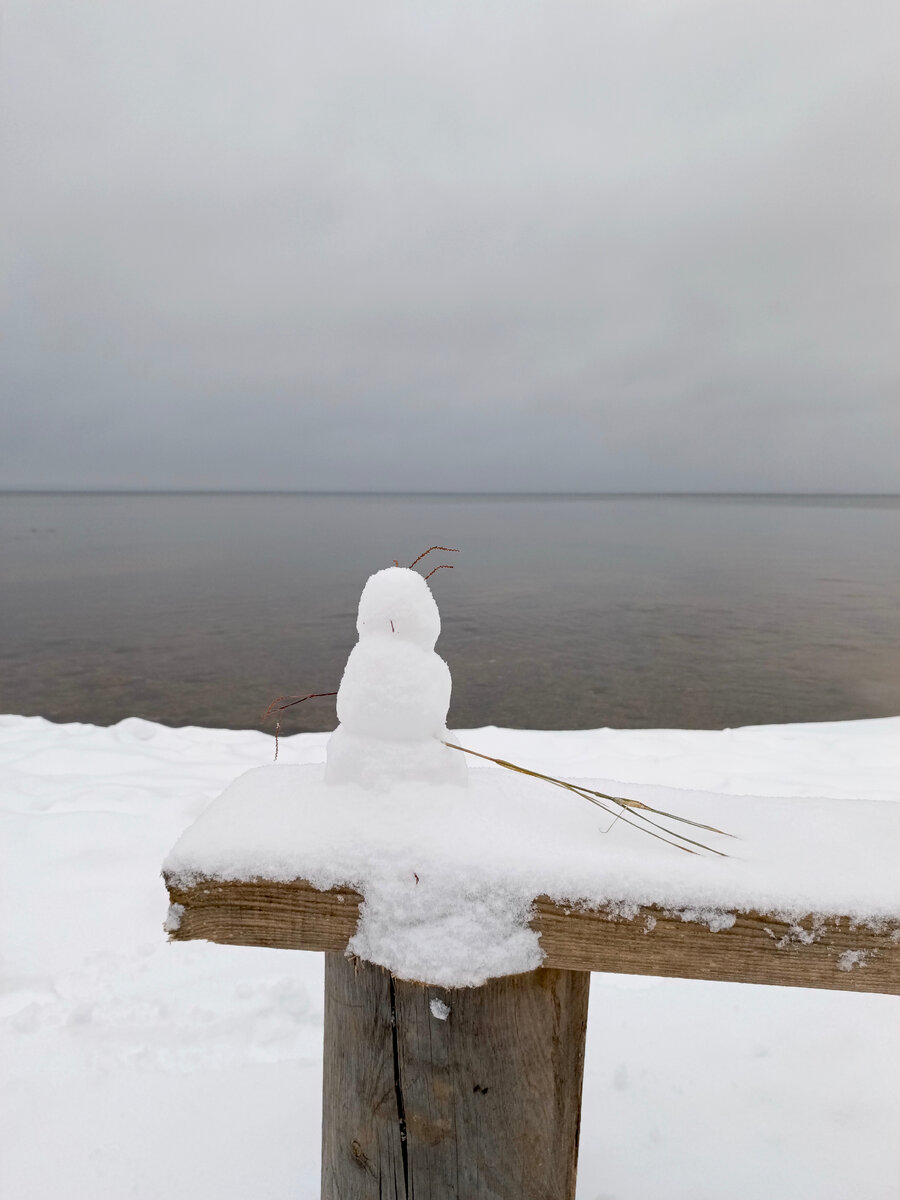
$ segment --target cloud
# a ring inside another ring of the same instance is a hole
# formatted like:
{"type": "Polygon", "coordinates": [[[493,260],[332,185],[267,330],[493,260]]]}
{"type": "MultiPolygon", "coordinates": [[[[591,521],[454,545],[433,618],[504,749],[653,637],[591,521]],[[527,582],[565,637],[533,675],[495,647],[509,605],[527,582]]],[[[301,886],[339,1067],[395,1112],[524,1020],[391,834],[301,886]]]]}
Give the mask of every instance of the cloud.
{"type": "Polygon", "coordinates": [[[68,5],[12,2],[5,17],[4,150],[9,167],[6,329],[0,485],[552,489],[898,489],[897,366],[890,326],[896,303],[896,9],[874,1],[852,11],[836,3],[459,3],[359,5],[173,3],[68,5]]]}

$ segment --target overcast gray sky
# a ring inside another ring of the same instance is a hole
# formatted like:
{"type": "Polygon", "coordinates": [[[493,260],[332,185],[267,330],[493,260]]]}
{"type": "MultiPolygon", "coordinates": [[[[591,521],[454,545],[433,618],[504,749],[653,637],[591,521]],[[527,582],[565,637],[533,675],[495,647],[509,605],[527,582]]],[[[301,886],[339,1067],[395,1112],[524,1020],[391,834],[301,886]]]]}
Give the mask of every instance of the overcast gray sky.
{"type": "Polygon", "coordinates": [[[149,487],[437,490],[900,490],[900,395],[898,361],[900,4],[895,0],[579,0],[411,0],[407,3],[330,0],[6,0],[2,20],[2,138],[5,220],[0,487],[149,487]]]}

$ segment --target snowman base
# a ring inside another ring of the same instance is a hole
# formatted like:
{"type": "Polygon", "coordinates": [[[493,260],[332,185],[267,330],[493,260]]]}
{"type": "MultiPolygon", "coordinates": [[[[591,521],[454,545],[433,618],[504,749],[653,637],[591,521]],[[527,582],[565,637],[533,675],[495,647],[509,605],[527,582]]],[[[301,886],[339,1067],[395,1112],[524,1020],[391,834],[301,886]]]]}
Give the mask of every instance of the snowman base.
{"type": "Polygon", "coordinates": [[[574,1196],[590,972],[544,969],[494,979],[478,988],[442,988],[396,979],[387,969],[340,954],[326,954],[322,1182],[322,1200],[377,1200],[386,1196],[507,1200],[571,1200],[574,1196]]]}

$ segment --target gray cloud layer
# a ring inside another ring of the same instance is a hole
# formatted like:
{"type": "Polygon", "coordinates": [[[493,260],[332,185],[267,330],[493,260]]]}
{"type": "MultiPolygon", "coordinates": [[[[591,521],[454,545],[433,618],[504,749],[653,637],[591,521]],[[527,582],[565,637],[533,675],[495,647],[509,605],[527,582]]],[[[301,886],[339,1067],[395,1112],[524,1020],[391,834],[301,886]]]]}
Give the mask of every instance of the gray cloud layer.
{"type": "Polygon", "coordinates": [[[379,4],[157,0],[136,4],[10,0],[5,9],[2,83],[7,245],[0,486],[123,486],[540,490],[900,490],[900,407],[896,337],[898,260],[897,3],[775,0],[553,3],[431,0],[379,4]]]}

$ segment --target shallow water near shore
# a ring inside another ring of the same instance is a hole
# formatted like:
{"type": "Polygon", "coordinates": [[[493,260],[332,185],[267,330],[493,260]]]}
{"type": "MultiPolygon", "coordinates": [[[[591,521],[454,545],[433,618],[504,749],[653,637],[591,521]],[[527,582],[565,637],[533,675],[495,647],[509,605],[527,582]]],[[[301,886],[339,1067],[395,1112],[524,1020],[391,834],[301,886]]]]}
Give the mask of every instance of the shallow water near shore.
{"type": "MultiPolygon", "coordinates": [[[[355,635],[355,608],[366,576],[396,559],[406,565],[433,542],[460,548],[458,554],[433,553],[426,564],[453,563],[430,580],[444,620],[438,650],[454,672],[450,725],[537,728],[651,727],[716,728],[738,725],[849,719],[900,714],[900,497],[286,495],[228,494],[6,494],[0,495],[0,629],[0,711],[108,725],[132,714],[172,725],[260,728],[260,713],[276,695],[335,690],[355,635]]],[[[316,699],[286,714],[285,731],[330,729],[335,723],[333,701],[316,699]]]]}

